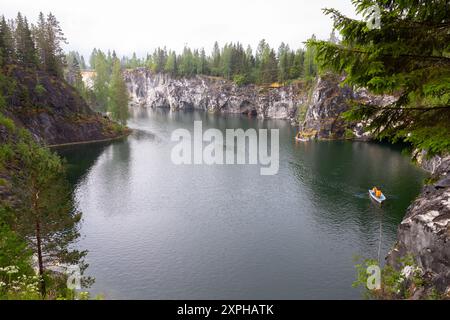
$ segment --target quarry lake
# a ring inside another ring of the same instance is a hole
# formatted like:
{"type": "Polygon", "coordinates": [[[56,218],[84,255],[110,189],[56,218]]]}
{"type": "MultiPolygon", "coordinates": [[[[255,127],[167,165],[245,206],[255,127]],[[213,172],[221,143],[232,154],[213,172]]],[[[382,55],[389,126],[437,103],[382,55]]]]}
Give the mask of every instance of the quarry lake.
{"type": "Polygon", "coordinates": [[[401,148],[377,143],[334,141],[295,143],[296,128],[285,121],[268,120],[228,115],[216,115],[200,112],[171,112],[166,109],[134,108],[128,124],[134,131],[129,137],[117,142],[64,147],[57,150],[68,162],[69,174],[78,208],[84,214],[81,230],[82,238],[78,245],[89,252],[87,274],[97,279],[90,292],[112,299],[360,299],[361,291],[351,287],[355,278],[354,257],[378,258],[380,235],[382,261],[395,241],[397,227],[412,200],[419,192],[426,174],[411,163],[409,157],[401,153],[401,148]],[[195,120],[202,120],[204,128],[230,129],[239,128],[280,128],[280,165],[278,175],[262,176],[257,165],[208,165],[176,166],[171,161],[171,151],[174,144],[170,138],[173,130],[183,128],[192,131],[195,120]],[[381,187],[388,198],[383,207],[376,206],[368,197],[368,189],[376,185],[381,187]]]}

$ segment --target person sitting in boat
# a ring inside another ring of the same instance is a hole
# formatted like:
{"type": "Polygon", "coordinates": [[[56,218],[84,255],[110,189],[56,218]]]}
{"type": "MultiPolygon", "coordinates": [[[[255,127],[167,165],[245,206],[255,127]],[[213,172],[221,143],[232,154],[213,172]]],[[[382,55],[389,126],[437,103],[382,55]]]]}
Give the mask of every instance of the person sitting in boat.
{"type": "Polygon", "coordinates": [[[381,190],[380,190],[376,187],[375,186],[372,190],[375,195],[377,198],[381,198],[382,193],[381,190]]]}

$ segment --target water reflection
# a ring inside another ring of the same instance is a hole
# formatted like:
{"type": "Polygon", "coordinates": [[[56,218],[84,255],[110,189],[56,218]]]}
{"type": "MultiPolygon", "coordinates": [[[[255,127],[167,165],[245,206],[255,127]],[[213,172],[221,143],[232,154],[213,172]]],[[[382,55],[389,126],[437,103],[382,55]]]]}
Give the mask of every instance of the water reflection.
{"type": "Polygon", "coordinates": [[[423,174],[396,150],[389,146],[375,144],[343,142],[315,142],[299,144],[294,143],[295,129],[284,121],[270,121],[233,115],[215,115],[202,112],[172,112],[166,109],[135,108],[129,124],[136,131],[125,140],[105,146],[81,146],[65,154],[71,166],[76,186],[75,196],[85,216],[82,232],[85,237],[81,245],[89,250],[89,271],[97,280],[92,292],[105,293],[108,298],[190,299],[245,299],[360,298],[359,293],[350,287],[354,278],[353,255],[375,255],[378,248],[380,222],[382,222],[383,252],[393,243],[397,226],[409,202],[419,190],[423,174]],[[277,176],[260,176],[258,166],[174,166],[170,160],[172,131],[181,127],[192,131],[194,120],[203,120],[203,129],[216,128],[224,131],[229,128],[280,128],[280,170],[277,176]],[[369,201],[366,190],[375,184],[381,186],[391,200],[380,210],[369,201]]]}

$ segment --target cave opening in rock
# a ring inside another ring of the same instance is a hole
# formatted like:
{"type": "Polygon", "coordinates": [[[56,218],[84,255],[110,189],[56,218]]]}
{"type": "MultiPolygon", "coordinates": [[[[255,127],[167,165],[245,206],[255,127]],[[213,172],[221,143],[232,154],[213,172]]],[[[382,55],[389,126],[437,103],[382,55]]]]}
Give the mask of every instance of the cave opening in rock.
{"type": "Polygon", "coordinates": [[[241,113],[244,115],[246,115],[250,117],[255,117],[257,116],[257,112],[256,109],[251,109],[253,110],[246,110],[241,113]]]}

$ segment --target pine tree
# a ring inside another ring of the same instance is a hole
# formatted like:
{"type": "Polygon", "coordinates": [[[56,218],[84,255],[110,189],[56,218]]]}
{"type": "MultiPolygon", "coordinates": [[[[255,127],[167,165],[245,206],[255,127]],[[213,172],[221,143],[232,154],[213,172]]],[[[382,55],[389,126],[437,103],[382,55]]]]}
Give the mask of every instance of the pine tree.
{"type": "Polygon", "coordinates": [[[194,75],[196,71],[196,66],[193,54],[190,48],[186,47],[185,47],[182,55],[180,58],[179,71],[181,75],[189,77],[194,75]]]}
{"type": "Polygon", "coordinates": [[[59,23],[56,18],[53,14],[49,13],[47,17],[46,28],[47,35],[46,39],[47,43],[46,46],[48,51],[47,56],[47,72],[54,75],[59,76],[63,76],[63,70],[65,66],[65,55],[61,45],[66,42],[66,38],[65,38],[59,23]]]}
{"type": "Polygon", "coordinates": [[[299,78],[304,76],[304,52],[302,49],[298,49],[294,54],[293,52],[292,63],[292,67],[290,71],[290,79],[294,79],[299,78]]]}
{"type": "Polygon", "coordinates": [[[28,24],[27,19],[22,17],[21,13],[19,12],[16,19],[16,28],[14,34],[16,51],[16,55],[18,62],[28,66],[36,66],[37,62],[37,57],[34,42],[32,38],[31,31],[28,24]]]}
{"type": "Polygon", "coordinates": [[[15,47],[13,35],[11,29],[8,24],[4,16],[1,17],[0,24],[0,67],[4,64],[11,63],[15,57],[15,47]]]}
{"type": "Polygon", "coordinates": [[[87,252],[70,249],[71,245],[78,239],[79,235],[77,225],[81,218],[81,214],[75,211],[70,189],[64,178],[64,169],[58,156],[34,143],[29,135],[27,142],[19,142],[15,146],[17,158],[10,162],[18,166],[20,170],[13,170],[13,185],[19,207],[13,223],[15,230],[28,241],[30,247],[37,258],[39,274],[41,278],[41,294],[44,298],[46,291],[46,274],[50,265],[79,265],[82,273],[87,267],[83,260],[87,252]]]}
{"type": "Polygon", "coordinates": [[[168,56],[166,64],[164,68],[164,71],[172,75],[173,76],[177,75],[178,70],[177,65],[177,57],[175,52],[171,51],[168,56]]]}
{"type": "Polygon", "coordinates": [[[220,75],[221,55],[221,53],[218,42],[216,41],[213,48],[211,60],[211,70],[213,74],[217,76],[220,75]]]}
{"type": "Polygon", "coordinates": [[[110,96],[108,109],[113,119],[119,122],[123,125],[125,125],[129,115],[128,105],[129,99],[127,87],[124,79],[123,78],[120,61],[116,59],[113,65],[113,69],[109,91],[109,96],[110,96]]]}
{"type": "Polygon", "coordinates": [[[283,83],[289,79],[289,74],[291,66],[290,55],[290,50],[289,46],[284,44],[282,42],[278,50],[278,82],[283,83]]]}
{"type": "Polygon", "coordinates": [[[81,55],[80,58],[80,66],[81,70],[87,70],[87,68],[85,60],[83,55],[81,55]]]}
{"type": "Polygon", "coordinates": [[[50,50],[47,39],[47,31],[46,33],[47,25],[46,20],[44,14],[40,11],[38,18],[37,26],[33,26],[33,33],[36,44],[39,63],[42,70],[48,70],[47,66],[49,61],[50,50]]]}
{"type": "Polygon", "coordinates": [[[95,69],[95,65],[96,57],[98,53],[97,49],[95,48],[94,48],[90,56],[89,61],[89,65],[92,70],[95,69]]]}
{"type": "Polygon", "coordinates": [[[449,31],[450,21],[448,0],[424,1],[411,1],[355,0],[356,11],[363,14],[371,23],[375,18],[372,13],[373,4],[380,8],[379,27],[369,27],[367,22],[348,18],[335,9],[324,9],[325,13],[331,16],[334,21],[334,26],[342,35],[341,43],[337,44],[330,42],[310,40],[309,46],[317,48],[318,60],[322,69],[329,69],[347,74],[345,83],[359,87],[364,87],[375,93],[384,94],[394,94],[399,97],[394,103],[383,107],[355,101],[355,107],[347,115],[349,120],[370,120],[369,129],[380,138],[388,138],[394,141],[401,140],[412,144],[415,148],[428,150],[430,154],[444,152],[450,150],[450,35],[449,31]]]}
{"type": "Polygon", "coordinates": [[[67,56],[66,60],[67,62],[67,66],[65,76],[66,81],[77,89],[78,92],[85,98],[85,88],[81,72],[80,64],[79,64],[78,60],[80,56],[77,52],[71,51],[67,56]]]}
{"type": "Polygon", "coordinates": [[[275,51],[268,45],[264,39],[260,41],[258,46],[256,56],[256,60],[258,71],[258,79],[257,79],[260,84],[269,84],[277,81],[278,69],[278,63],[276,57],[275,51]]]}
{"type": "Polygon", "coordinates": [[[95,56],[95,60],[94,65],[95,74],[93,88],[94,93],[96,100],[97,110],[103,112],[107,112],[109,90],[108,85],[110,78],[109,69],[105,54],[100,50],[98,50],[95,56]]]}
{"type": "MultiPolygon", "coordinates": [[[[307,48],[305,52],[304,59],[304,77],[307,78],[315,77],[317,74],[317,65],[315,59],[316,61],[316,50],[315,46],[307,45],[307,48]]],[[[309,41],[312,42],[316,41],[316,38],[313,34],[309,41]]]]}

